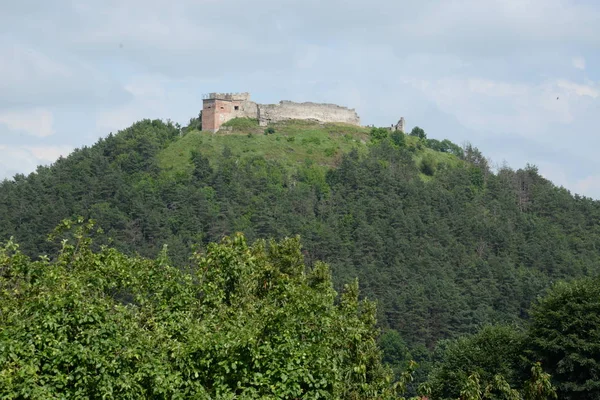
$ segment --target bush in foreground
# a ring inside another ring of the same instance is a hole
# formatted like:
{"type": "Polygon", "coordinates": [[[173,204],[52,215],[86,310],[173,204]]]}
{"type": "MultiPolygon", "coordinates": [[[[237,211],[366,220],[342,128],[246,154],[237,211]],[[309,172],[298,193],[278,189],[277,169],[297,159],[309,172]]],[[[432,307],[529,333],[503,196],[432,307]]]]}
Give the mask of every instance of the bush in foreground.
{"type": "Polygon", "coordinates": [[[372,302],[358,300],[358,283],[347,286],[339,298],[333,289],[328,266],[319,262],[311,271],[304,265],[298,238],[277,242],[258,241],[250,247],[240,234],[209,246],[205,254],[195,256],[195,268],[185,272],[171,266],[165,252],[156,260],[127,256],[108,246],[94,252],[86,232],[92,225],[78,227],[74,240],[64,241],[61,252],[54,257],[33,261],[18,251],[18,246],[11,242],[0,248],[0,391],[4,398],[207,398],[300,398],[381,399],[392,395],[389,371],[382,366],[380,353],[375,342],[375,309],[372,302]]]}

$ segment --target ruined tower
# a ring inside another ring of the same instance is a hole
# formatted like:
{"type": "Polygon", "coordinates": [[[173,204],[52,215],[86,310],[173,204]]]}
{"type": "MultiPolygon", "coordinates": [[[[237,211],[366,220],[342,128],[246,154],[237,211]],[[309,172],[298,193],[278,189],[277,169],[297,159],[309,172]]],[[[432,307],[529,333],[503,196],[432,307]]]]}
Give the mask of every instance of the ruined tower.
{"type": "Polygon", "coordinates": [[[258,113],[257,104],[250,100],[250,93],[211,93],[203,97],[202,124],[202,130],[206,131],[217,132],[222,124],[234,118],[243,117],[256,118],[258,113]]]}
{"type": "Polygon", "coordinates": [[[399,131],[403,133],[405,133],[405,121],[403,117],[401,117],[397,124],[393,127],[394,129],[392,130],[396,131],[399,131]]]}

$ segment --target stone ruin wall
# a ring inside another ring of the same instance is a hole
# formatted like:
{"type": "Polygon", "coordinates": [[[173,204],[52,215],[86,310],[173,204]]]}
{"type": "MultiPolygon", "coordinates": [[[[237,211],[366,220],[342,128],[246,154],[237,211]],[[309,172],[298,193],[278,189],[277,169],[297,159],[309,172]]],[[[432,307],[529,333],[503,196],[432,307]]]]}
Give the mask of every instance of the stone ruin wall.
{"type": "Polygon", "coordinates": [[[299,103],[288,101],[282,101],[278,104],[258,105],[258,118],[260,126],[265,126],[271,123],[284,121],[293,119],[306,120],[314,120],[323,123],[344,123],[360,126],[360,119],[355,110],[333,104],[322,104],[309,102],[299,103]]]}
{"type": "Polygon", "coordinates": [[[271,123],[295,119],[317,121],[323,123],[345,123],[360,126],[360,119],[355,110],[333,104],[321,104],[309,102],[299,103],[288,101],[282,101],[278,104],[261,105],[251,101],[249,93],[210,93],[203,98],[202,126],[205,131],[217,132],[224,123],[235,118],[251,118],[258,119],[260,125],[265,126],[271,123]]]}

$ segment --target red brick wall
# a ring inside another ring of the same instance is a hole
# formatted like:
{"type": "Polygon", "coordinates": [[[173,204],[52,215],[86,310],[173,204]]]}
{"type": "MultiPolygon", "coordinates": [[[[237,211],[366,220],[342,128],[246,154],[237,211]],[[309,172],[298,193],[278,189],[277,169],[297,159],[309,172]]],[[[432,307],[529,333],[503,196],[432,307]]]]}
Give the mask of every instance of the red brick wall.
{"type": "Polygon", "coordinates": [[[202,122],[202,129],[208,131],[216,132],[220,127],[224,123],[236,116],[234,106],[240,106],[242,102],[240,101],[233,101],[213,99],[208,99],[203,101],[202,122]]]}

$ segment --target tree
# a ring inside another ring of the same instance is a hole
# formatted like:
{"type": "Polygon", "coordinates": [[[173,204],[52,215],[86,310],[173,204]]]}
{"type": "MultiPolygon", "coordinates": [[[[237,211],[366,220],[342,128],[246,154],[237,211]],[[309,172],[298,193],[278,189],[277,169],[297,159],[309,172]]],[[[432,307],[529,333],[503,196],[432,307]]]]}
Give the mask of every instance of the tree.
{"type": "Polygon", "coordinates": [[[419,138],[422,139],[426,139],[427,137],[427,136],[424,130],[421,128],[417,126],[415,126],[411,131],[410,136],[414,136],[419,138]]]}
{"type": "MultiPolygon", "coordinates": [[[[519,387],[521,382],[521,372],[520,357],[523,350],[524,335],[510,326],[486,326],[474,335],[467,336],[451,341],[444,341],[440,343],[436,356],[437,360],[430,376],[430,383],[434,391],[435,398],[455,398],[460,395],[461,389],[474,373],[483,387],[496,384],[495,376],[500,375],[513,387],[519,387]]],[[[466,387],[472,387],[475,381],[474,377],[472,382],[466,387]]]]}
{"type": "Polygon", "coordinates": [[[542,367],[551,374],[558,390],[559,398],[571,400],[586,399],[600,399],[600,278],[585,278],[568,283],[558,283],[532,307],[531,314],[532,321],[529,336],[530,350],[535,359],[541,362],[542,367]]]}
{"type": "Polygon", "coordinates": [[[0,387],[4,398],[247,398],[299,398],[384,399],[392,396],[391,373],[381,364],[381,354],[376,344],[375,304],[358,298],[358,283],[348,284],[339,298],[333,288],[328,266],[319,262],[310,270],[305,266],[298,238],[290,238],[277,242],[260,240],[250,247],[241,233],[210,244],[205,254],[195,254],[193,268],[185,272],[171,266],[166,248],[156,260],[127,256],[107,246],[94,253],[89,235],[94,225],[80,220],[75,224],[65,220],[55,234],[57,239],[64,238],[61,250],[55,257],[32,261],[18,251],[18,246],[11,241],[0,249],[0,387]]]}
{"type": "Polygon", "coordinates": [[[194,168],[193,171],[193,175],[197,180],[201,182],[205,182],[209,178],[213,172],[209,161],[207,157],[203,156],[200,152],[196,150],[192,150],[190,158],[194,168]]]}
{"type": "Polygon", "coordinates": [[[405,145],[405,135],[403,132],[399,131],[394,131],[390,136],[391,139],[394,144],[399,147],[404,147],[405,145]]]}

